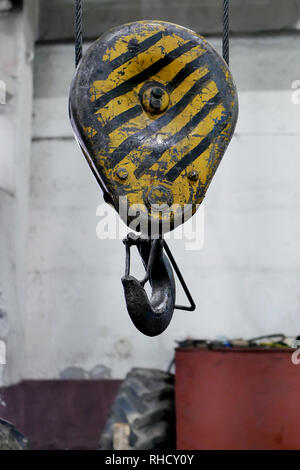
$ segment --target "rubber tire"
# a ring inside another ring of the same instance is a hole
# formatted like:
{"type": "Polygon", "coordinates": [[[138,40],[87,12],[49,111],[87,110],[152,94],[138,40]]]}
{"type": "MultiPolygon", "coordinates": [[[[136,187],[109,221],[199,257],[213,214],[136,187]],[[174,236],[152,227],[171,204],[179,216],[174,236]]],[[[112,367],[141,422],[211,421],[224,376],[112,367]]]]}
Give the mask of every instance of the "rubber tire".
{"type": "Polygon", "coordinates": [[[0,419],[0,451],[5,450],[26,450],[29,448],[27,439],[18,431],[15,428],[13,424],[5,420],[0,419]]]}
{"type": "Polygon", "coordinates": [[[174,383],[174,375],[159,370],[140,368],[134,368],[129,373],[121,385],[117,396],[112,407],[109,419],[104,427],[99,444],[100,450],[113,450],[113,427],[114,423],[128,423],[130,428],[129,444],[130,446],[129,450],[149,450],[176,449],[175,416],[174,383]]]}

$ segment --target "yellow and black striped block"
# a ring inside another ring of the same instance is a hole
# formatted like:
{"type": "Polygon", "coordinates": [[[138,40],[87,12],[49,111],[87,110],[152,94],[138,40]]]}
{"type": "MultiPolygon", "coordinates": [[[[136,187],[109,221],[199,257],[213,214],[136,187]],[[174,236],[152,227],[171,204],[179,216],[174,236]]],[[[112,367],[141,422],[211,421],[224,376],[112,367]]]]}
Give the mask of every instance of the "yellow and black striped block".
{"type": "Polygon", "coordinates": [[[78,140],[97,178],[106,194],[106,200],[112,203],[128,224],[133,218],[127,215],[133,207],[141,206],[141,216],[150,221],[154,219],[167,220],[172,212],[172,223],[170,229],[182,222],[182,213],[189,204],[185,217],[193,215],[203,198],[234,131],[238,112],[237,93],[232,76],[225,62],[203,37],[185,28],[169,23],[154,21],[144,21],[129,24],[113,29],[92,44],[77,68],[71,87],[70,100],[71,121],[78,140]],[[128,205],[124,216],[124,207],[120,207],[120,196],[126,196],[128,205]],[[162,205],[165,209],[157,212],[150,208],[152,204],[162,205]]]}

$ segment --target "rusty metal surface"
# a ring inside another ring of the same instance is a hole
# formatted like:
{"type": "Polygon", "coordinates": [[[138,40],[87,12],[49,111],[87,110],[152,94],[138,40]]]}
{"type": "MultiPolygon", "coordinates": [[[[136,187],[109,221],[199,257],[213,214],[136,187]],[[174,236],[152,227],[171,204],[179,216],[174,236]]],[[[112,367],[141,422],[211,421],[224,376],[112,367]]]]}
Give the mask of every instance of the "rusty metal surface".
{"type": "Polygon", "coordinates": [[[197,449],[220,450],[268,449],[279,450],[300,449],[299,423],[300,419],[299,397],[300,381],[299,366],[294,365],[291,360],[293,349],[229,348],[211,351],[203,349],[181,348],[176,351],[176,402],[177,424],[177,449],[182,450],[193,450],[197,449]]]}

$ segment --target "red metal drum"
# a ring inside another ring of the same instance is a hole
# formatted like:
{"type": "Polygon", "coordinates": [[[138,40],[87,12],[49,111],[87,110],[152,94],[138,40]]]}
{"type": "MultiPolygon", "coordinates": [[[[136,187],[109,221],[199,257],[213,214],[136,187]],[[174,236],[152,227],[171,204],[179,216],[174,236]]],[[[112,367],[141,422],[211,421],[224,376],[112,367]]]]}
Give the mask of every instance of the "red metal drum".
{"type": "Polygon", "coordinates": [[[215,450],[300,449],[300,365],[294,365],[291,359],[293,350],[255,349],[251,348],[235,349],[204,350],[192,348],[179,348],[176,352],[176,403],[177,425],[177,449],[182,450],[195,450],[199,449],[215,450]]]}

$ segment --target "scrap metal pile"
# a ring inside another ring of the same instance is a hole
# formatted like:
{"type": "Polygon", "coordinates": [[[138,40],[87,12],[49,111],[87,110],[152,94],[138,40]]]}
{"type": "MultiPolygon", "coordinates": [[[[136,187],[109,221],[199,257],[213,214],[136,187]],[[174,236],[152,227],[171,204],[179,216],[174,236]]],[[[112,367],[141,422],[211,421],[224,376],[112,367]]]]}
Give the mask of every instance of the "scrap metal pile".
{"type": "Polygon", "coordinates": [[[215,340],[199,339],[187,339],[183,341],[177,341],[178,347],[185,348],[213,349],[226,348],[267,348],[271,349],[276,348],[295,348],[300,347],[300,336],[286,336],[283,334],[274,334],[270,335],[262,336],[246,340],[241,338],[229,339],[224,336],[218,336],[215,340]]]}

